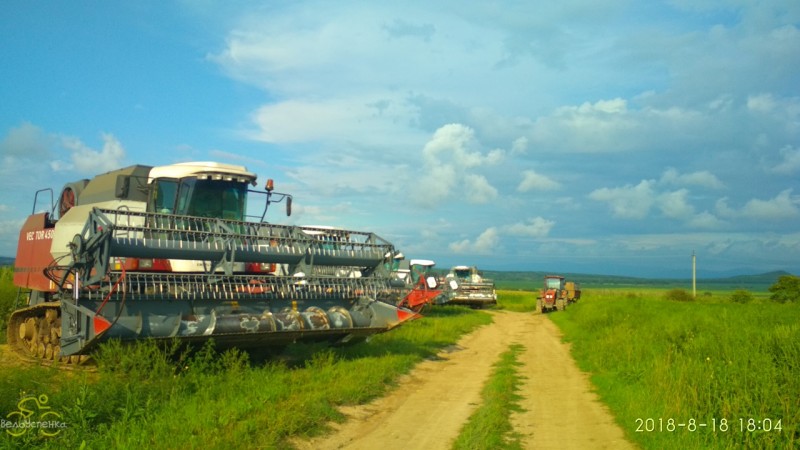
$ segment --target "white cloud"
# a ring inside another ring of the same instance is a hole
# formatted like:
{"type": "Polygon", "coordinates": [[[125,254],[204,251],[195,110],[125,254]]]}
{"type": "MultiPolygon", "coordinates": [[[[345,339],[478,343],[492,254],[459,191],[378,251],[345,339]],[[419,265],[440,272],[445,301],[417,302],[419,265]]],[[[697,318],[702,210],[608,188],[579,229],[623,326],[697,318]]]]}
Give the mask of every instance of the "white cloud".
{"type": "Polygon", "coordinates": [[[472,172],[484,166],[497,164],[504,159],[504,151],[495,148],[484,155],[480,150],[480,144],[475,137],[473,130],[460,124],[448,124],[438,129],[422,150],[423,164],[423,174],[414,181],[417,194],[422,197],[427,206],[434,206],[452,196],[470,203],[485,203],[495,198],[498,193],[485,176],[472,172]]]}
{"type": "Polygon", "coordinates": [[[665,184],[682,186],[691,185],[710,188],[713,189],[721,189],[726,186],[713,174],[707,171],[699,171],[686,174],[679,173],[677,169],[671,167],[663,172],[660,182],[665,184]]]}
{"type": "Polygon", "coordinates": [[[641,219],[645,217],[649,211],[655,200],[655,195],[653,190],[654,180],[643,180],[636,186],[629,185],[619,188],[602,188],[594,190],[589,194],[589,198],[594,200],[608,203],[615,217],[630,219],[641,219]]]}
{"type": "Polygon", "coordinates": [[[686,219],[694,215],[694,208],[688,203],[687,198],[689,192],[685,189],[679,189],[681,190],[661,194],[658,198],[658,205],[663,214],[668,218],[677,219],[686,219]]]}
{"type": "Polygon", "coordinates": [[[490,254],[495,253],[500,241],[500,236],[496,227],[490,227],[484,231],[473,241],[466,239],[461,241],[450,243],[449,248],[452,252],[460,254],[476,253],[479,254],[490,254]]]}
{"type": "Polygon", "coordinates": [[[523,172],[523,179],[516,189],[520,192],[526,192],[540,190],[554,190],[560,188],[560,184],[549,177],[545,175],[540,174],[533,170],[527,170],[523,172]]]}
{"type": "Polygon", "coordinates": [[[693,217],[688,221],[688,225],[693,228],[706,229],[712,230],[717,229],[727,224],[726,223],[707,211],[702,212],[693,217]]]}
{"type": "Polygon", "coordinates": [[[800,200],[796,196],[792,196],[792,189],[786,189],[773,198],[768,200],[754,199],[747,201],[743,207],[738,210],[729,206],[727,197],[717,200],[715,207],[718,215],[728,218],[743,218],[757,220],[773,220],[790,219],[800,216],[800,210],[798,207],[800,200]]]}
{"type": "Polygon", "coordinates": [[[783,219],[797,217],[800,213],[798,209],[799,199],[791,195],[793,189],[788,189],[783,191],[774,198],[767,200],[753,199],[748,201],[741,210],[741,214],[745,217],[753,219],[783,219]]]}
{"type": "Polygon", "coordinates": [[[505,227],[505,229],[510,235],[527,236],[537,238],[542,238],[548,236],[556,222],[542,218],[537,216],[537,217],[505,227]]]}
{"type": "Polygon", "coordinates": [[[61,144],[66,148],[71,151],[70,159],[70,163],[55,160],[51,163],[51,167],[57,171],[70,170],[74,168],[81,173],[88,174],[97,174],[117,169],[123,167],[123,161],[126,157],[126,153],[120,142],[111,134],[107,133],[102,133],[103,147],[99,151],[91,148],[84,144],[80,139],[73,137],[61,137],[61,144]]]}
{"type": "Polygon", "coordinates": [[[8,134],[0,143],[0,155],[34,159],[37,158],[46,158],[50,153],[50,147],[52,143],[52,139],[40,128],[28,122],[25,122],[20,125],[9,130],[8,134]]]}
{"type": "Polygon", "coordinates": [[[800,147],[794,147],[787,145],[780,150],[783,161],[772,168],[773,172],[781,174],[792,174],[800,170],[800,147]]]}
{"type": "Polygon", "coordinates": [[[747,102],[747,106],[750,110],[763,113],[768,113],[773,111],[777,106],[777,104],[774,98],[771,94],[760,94],[758,95],[752,95],[748,97],[747,102]]]}
{"type": "Polygon", "coordinates": [[[600,100],[594,103],[586,102],[578,106],[564,106],[557,108],[551,116],[539,118],[534,124],[531,134],[535,146],[549,149],[567,149],[574,152],[604,152],[629,150],[625,136],[638,126],[636,117],[627,110],[627,102],[623,99],[617,98],[610,100],[600,100]]]}
{"type": "Polygon", "coordinates": [[[497,189],[490,185],[487,179],[483,175],[469,174],[464,175],[464,182],[466,186],[467,200],[471,203],[482,204],[487,203],[496,198],[498,194],[497,189]]]}
{"type": "Polygon", "coordinates": [[[410,123],[415,114],[411,108],[403,99],[396,97],[360,97],[353,97],[305,100],[295,99],[267,104],[257,109],[251,118],[257,129],[244,132],[245,136],[256,140],[274,143],[285,143],[327,141],[339,142],[348,141],[356,141],[369,145],[387,145],[387,140],[395,144],[407,145],[410,139],[419,137],[416,132],[403,125],[410,123]]]}
{"type": "Polygon", "coordinates": [[[527,153],[528,145],[528,140],[525,136],[517,138],[513,141],[511,149],[511,153],[514,155],[518,155],[527,153]]]}

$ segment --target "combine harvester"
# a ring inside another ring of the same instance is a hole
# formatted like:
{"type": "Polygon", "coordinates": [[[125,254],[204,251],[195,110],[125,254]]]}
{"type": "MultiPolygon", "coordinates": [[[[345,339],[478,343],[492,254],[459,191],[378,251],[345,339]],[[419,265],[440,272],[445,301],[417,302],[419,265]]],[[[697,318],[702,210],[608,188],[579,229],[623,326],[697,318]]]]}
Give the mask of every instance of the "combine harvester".
{"type": "Polygon", "coordinates": [[[403,281],[405,285],[406,294],[402,297],[398,305],[412,310],[417,313],[421,312],[429,305],[433,304],[436,298],[442,294],[442,290],[439,288],[437,278],[431,273],[436,262],[429,260],[413,259],[409,261],[400,261],[400,266],[396,272],[399,279],[403,281]]]}
{"type": "MultiPolygon", "coordinates": [[[[30,292],[9,319],[8,343],[23,356],[76,363],[99,343],[114,338],[129,341],[150,338],[161,340],[176,338],[185,343],[199,343],[213,338],[218,347],[263,348],[301,341],[354,342],[393,328],[416,315],[410,310],[374,300],[393,289],[390,267],[396,251],[392,244],[372,233],[337,229],[278,225],[263,222],[270,204],[285,202],[287,215],[291,213],[291,196],[273,191],[272,179],[261,192],[248,189],[256,183],[256,175],[240,166],[203,162],[154,167],[136,165],[68,184],[61,191],[56,219],[48,212],[31,214],[21,229],[14,276],[15,285],[30,292]],[[253,193],[264,196],[264,211],[260,216],[246,216],[246,206],[253,193]]],[[[37,192],[33,210],[40,194],[48,192],[53,206],[52,189],[37,192]]]]}
{"type": "Polygon", "coordinates": [[[454,266],[446,276],[444,282],[446,289],[444,297],[444,303],[451,304],[467,305],[473,308],[482,308],[489,305],[493,305],[497,303],[497,298],[494,281],[490,279],[484,278],[475,266],[454,266]]]}

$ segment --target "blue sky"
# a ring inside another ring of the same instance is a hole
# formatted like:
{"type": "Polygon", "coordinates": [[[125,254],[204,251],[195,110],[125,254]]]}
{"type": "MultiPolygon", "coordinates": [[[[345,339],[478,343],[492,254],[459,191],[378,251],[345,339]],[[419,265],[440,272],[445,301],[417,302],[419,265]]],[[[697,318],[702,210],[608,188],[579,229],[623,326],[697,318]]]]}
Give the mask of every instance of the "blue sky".
{"type": "Polygon", "coordinates": [[[800,268],[800,2],[732,0],[496,2],[405,2],[395,5],[360,2],[210,2],[55,2],[11,0],[0,14],[0,156],[0,255],[14,256],[20,224],[33,208],[34,191],[51,186],[57,193],[64,183],[133,164],[155,165],[208,160],[241,164],[295,196],[293,217],[271,216],[272,221],[370,230],[392,242],[409,257],[435,259],[439,267],[470,263],[486,269],[561,271],[641,276],[690,277],[692,251],[697,254],[700,277],[800,268]]]}

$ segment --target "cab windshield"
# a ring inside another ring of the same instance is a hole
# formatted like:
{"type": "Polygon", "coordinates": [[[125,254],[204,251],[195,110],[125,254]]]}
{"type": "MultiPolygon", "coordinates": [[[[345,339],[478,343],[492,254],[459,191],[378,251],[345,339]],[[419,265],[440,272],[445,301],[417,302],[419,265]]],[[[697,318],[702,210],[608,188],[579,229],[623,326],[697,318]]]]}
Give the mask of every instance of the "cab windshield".
{"type": "Polygon", "coordinates": [[[558,278],[547,278],[546,281],[546,285],[547,289],[561,289],[561,287],[562,279],[558,278]]]}
{"type": "Polygon", "coordinates": [[[212,180],[192,178],[185,178],[180,180],[170,180],[164,179],[158,180],[151,200],[152,210],[162,213],[243,221],[245,217],[245,209],[247,189],[247,184],[234,181],[212,180]]]}

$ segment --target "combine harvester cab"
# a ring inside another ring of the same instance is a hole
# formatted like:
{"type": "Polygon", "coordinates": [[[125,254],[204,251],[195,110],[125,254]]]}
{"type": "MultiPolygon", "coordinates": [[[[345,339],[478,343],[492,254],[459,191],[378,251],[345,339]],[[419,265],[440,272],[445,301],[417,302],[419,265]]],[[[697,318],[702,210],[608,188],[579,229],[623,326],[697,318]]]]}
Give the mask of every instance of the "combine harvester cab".
{"type": "Polygon", "coordinates": [[[300,341],[354,342],[391,329],[416,315],[412,311],[374,300],[391,289],[392,278],[387,266],[397,252],[391,244],[373,233],[346,230],[269,224],[263,221],[270,204],[284,202],[290,215],[292,196],[274,192],[271,179],[262,191],[249,190],[257,176],[240,166],[212,163],[186,163],[159,167],[133,166],[65,185],[60,194],[57,221],[48,212],[30,215],[21,230],[13,283],[30,291],[26,304],[12,313],[8,328],[8,342],[21,354],[51,360],[76,361],[104,340],[174,339],[191,344],[213,339],[219,347],[255,348],[277,346],[300,341]],[[255,193],[265,196],[264,209],[258,221],[245,216],[247,201],[255,193]]]}
{"type": "Polygon", "coordinates": [[[398,305],[412,310],[418,313],[422,312],[428,305],[432,304],[442,293],[436,277],[431,274],[436,262],[429,260],[413,259],[407,262],[401,260],[401,267],[396,271],[398,276],[404,283],[405,287],[404,289],[405,293],[402,297],[398,305]]]}
{"type": "Polygon", "coordinates": [[[444,302],[450,304],[466,305],[474,308],[482,308],[489,305],[493,305],[497,303],[497,297],[495,287],[493,280],[484,278],[475,266],[454,266],[445,278],[446,295],[444,297],[444,302]]]}

